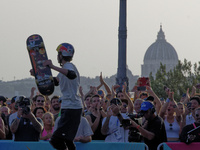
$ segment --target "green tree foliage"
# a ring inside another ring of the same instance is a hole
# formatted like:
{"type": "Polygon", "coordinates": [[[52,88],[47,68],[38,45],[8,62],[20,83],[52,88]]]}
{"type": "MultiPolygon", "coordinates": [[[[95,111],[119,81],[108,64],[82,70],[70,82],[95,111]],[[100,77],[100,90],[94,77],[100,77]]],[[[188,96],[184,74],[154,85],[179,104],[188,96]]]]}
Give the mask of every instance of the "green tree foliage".
{"type": "Polygon", "coordinates": [[[173,92],[174,90],[174,97],[176,101],[179,101],[182,95],[182,94],[186,93],[188,87],[189,88],[191,92],[192,86],[193,86],[200,82],[200,62],[196,63],[193,65],[192,66],[191,62],[184,59],[184,61],[183,62],[179,61],[177,66],[172,70],[171,70],[168,72],[166,72],[166,66],[162,64],[160,64],[160,67],[157,72],[155,76],[155,79],[150,73],[151,86],[155,93],[160,97],[166,98],[167,96],[164,90],[164,86],[166,86],[172,90],[173,92]]]}

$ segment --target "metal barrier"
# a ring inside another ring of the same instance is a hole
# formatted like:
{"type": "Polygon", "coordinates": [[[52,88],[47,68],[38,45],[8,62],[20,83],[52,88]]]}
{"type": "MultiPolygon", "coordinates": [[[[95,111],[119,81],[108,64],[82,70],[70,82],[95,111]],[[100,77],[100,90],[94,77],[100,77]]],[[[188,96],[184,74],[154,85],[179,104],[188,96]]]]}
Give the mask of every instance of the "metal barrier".
{"type": "MultiPolygon", "coordinates": [[[[148,146],[144,143],[107,143],[103,141],[95,141],[94,139],[94,141],[87,143],[85,143],[75,142],[77,150],[94,150],[92,149],[99,150],[113,150],[111,149],[120,150],[149,150],[148,146]]],[[[50,145],[48,141],[30,142],[16,142],[9,140],[0,140],[0,150],[44,150],[48,149],[49,150],[54,150],[54,148],[50,145]]]]}
{"type": "Polygon", "coordinates": [[[163,147],[163,150],[189,150],[187,149],[192,150],[198,150],[200,147],[200,142],[195,142],[188,145],[182,142],[164,142],[166,143],[162,143],[158,145],[157,150],[161,150],[161,147],[163,147]]]}

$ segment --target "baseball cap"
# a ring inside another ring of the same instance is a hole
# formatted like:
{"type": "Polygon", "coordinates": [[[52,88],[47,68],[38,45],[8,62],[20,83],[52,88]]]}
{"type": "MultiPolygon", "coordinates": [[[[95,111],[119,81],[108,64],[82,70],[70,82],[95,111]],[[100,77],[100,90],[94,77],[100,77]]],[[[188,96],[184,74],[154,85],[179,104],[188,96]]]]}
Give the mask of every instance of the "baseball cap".
{"type": "Polygon", "coordinates": [[[146,111],[154,107],[154,106],[151,102],[147,101],[146,101],[142,103],[141,106],[140,110],[142,111],[146,111]]]}

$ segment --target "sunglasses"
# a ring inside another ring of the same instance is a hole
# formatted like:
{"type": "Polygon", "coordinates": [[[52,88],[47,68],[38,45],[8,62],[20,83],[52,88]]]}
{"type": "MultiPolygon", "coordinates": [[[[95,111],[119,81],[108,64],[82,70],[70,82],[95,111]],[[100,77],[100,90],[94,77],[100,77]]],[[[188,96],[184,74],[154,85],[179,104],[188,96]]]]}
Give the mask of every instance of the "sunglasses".
{"type": "Polygon", "coordinates": [[[37,100],[37,102],[41,102],[44,103],[44,100],[37,100]]]}
{"type": "Polygon", "coordinates": [[[170,123],[169,126],[171,127],[168,129],[173,130],[172,126],[174,125],[170,123]]]}

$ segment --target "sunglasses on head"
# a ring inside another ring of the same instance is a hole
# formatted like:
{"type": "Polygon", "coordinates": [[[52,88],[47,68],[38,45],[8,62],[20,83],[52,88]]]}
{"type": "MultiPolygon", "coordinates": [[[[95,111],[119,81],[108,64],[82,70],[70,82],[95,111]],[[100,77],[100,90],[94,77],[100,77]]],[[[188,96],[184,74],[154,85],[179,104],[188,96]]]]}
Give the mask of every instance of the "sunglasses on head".
{"type": "Polygon", "coordinates": [[[37,102],[42,102],[43,104],[44,100],[37,100],[37,102]]]}

